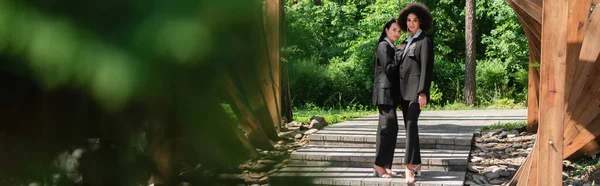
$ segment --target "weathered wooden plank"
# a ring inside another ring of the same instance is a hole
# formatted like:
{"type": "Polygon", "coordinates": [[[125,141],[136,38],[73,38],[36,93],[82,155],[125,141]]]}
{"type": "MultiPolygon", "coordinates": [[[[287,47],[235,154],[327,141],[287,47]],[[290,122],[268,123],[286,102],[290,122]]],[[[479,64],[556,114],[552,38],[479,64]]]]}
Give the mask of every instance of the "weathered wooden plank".
{"type": "Polygon", "coordinates": [[[521,9],[537,22],[541,23],[542,21],[542,11],[543,3],[541,4],[537,4],[542,1],[521,0],[514,0],[514,3],[521,9]]]}
{"type": "Polygon", "coordinates": [[[567,126],[564,136],[565,149],[563,157],[568,157],[590,141],[596,137],[592,133],[599,129],[597,128],[591,128],[587,126],[594,124],[593,119],[597,117],[600,112],[600,108],[598,107],[600,104],[600,57],[596,62],[595,68],[590,75],[588,82],[584,88],[585,92],[578,101],[578,107],[574,110],[573,116],[579,116],[577,117],[572,117],[567,126]]]}
{"type": "MultiPolygon", "coordinates": [[[[579,98],[587,79],[589,76],[592,70],[599,53],[600,53],[600,37],[598,37],[598,33],[600,33],[600,23],[597,21],[600,21],[600,11],[594,11],[588,20],[590,20],[585,30],[584,40],[583,40],[579,57],[579,62],[575,65],[576,69],[574,79],[572,80],[570,92],[568,99],[569,105],[569,111],[574,111],[570,108],[576,108],[574,104],[579,98]]],[[[571,119],[572,116],[567,119],[571,119]]]]}
{"type": "Polygon", "coordinates": [[[563,158],[567,158],[585,146],[592,142],[594,142],[593,140],[598,136],[600,136],[600,130],[598,130],[600,127],[600,118],[598,115],[591,123],[591,124],[587,126],[584,130],[580,131],[572,140],[570,140],[572,143],[565,146],[563,158]]]}
{"type": "Polygon", "coordinates": [[[593,108],[592,100],[596,94],[598,86],[597,80],[594,81],[600,73],[600,62],[598,62],[598,56],[600,53],[600,37],[596,37],[600,34],[600,23],[597,22],[600,20],[600,11],[594,11],[590,17],[590,21],[586,29],[584,38],[581,49],[575,80],[573,81],[571,89],[572,92],[569,98],[569,108],[567,108],[568,116],[570,118],[565,118],[567,124],[565,128],[564,134],[566,149],[564,156],[568,157],[587,142],[573,142],[574,138],[591,122],[591,120],[597,116],[599,111],[597,106],[593,108]]]}
{"type": "Polygon", "coordinates": [[[540,92],[540,110],[544,110],[540,116],[540,123],[544,126],[539,128],[538,136],[539,150],[537,154],[537,160],[544,163],[536,164],[538,176],[537,185],[562,185],[562,164],[564,108],[565,98],[564,99],[566,57],[568,50],[567,42],[568,26],[569,6],[568,1],[558,0],[544,0],[542,16],[542,36],[540,92]]]}
{"type": "MultiPolygon", "coordinates": [[[[582,0],[578,1],[569,1],[569,10],[568,25],[567,41],[569,45],[567,50],[566,65],[566,76],[565,90],[573,90],[573,81],[581,81],[581,79],[575,79],[576,67],[579,63],[580,52],[581,50],[584,34],[586,31],[587,22],[590,15],[590,11],[582,11],[590,8],[591,4],[591,0],[582,0]]],[[[566,128],[567,122],[570,118],[570,112],[567,110],[573,110],[573,107],[575,107],[575,101],[570,101],[567,98],[567,104],[566,111],[565,120],[563,124],[566,128]]],[[[569,98],[571,91],[565,91],[565,97],[569,98]]]]}

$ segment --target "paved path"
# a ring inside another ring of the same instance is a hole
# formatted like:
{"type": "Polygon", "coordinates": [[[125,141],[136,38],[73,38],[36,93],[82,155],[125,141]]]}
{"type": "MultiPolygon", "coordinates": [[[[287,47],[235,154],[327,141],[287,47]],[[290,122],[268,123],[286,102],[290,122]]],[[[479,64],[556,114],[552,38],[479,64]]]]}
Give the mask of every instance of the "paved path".
{"type": "MultiPolygon", "coordinates": [[[[336,124],[325,128],[310,136],[309,145],[292,153],[291,157],[290,166],[284,168],[269,177],[271,185],[289,185],[291,180],[297,181],[299,180],[322,185],[406,185],[404,178],[397,178],[389,179],[373,177],[371,168],[375,157],[375,136],[377,128],[378,114],[368,116],[336,124]]],[[[418,178],[414,185],[436,185],[440,186],[453,185],[463,185],[465,178],[467,163],[473,141],[474,133],[478,133],[483,126],[502,123],[526,120],[526,110],[471,110],[467,111],[426,111],[421,114],[419,122],[419,129],[423,172],[423,176],[418,178]]],[[[397,146],[395,153],[393,170],[402,172],[404,151],[406,139],[401,114],[398,112],[400,123],[397,146]]]]}

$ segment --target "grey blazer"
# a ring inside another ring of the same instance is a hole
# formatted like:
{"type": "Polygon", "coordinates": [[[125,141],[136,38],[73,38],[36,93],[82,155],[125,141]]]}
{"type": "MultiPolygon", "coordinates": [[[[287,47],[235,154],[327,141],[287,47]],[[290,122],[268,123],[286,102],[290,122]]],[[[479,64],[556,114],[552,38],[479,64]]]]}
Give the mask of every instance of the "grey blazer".
{"type": "Polygon", "coordinates": [[[395,106],[399,105],[400,101],[400,86],[398,77],[398,72],[399,60],[394,58],[396,52],[394,48],[384,40],[378,44],[376,51],[376,55],[374,63],[374,77],[373,86],[372,105],[388,105],[395,106]]]}
{"type": "Polygon", "coordinates": [[[407,48],[405,48],[406,52],[402,57],[401,62],[402,60],[399,70],[399,78],[401,94],[403,99],[409,101],[417,101],[419,93],[424,93],[429,101],[430,97],[430,90],[434,60],[433,42],[432,38],[424,33],[423,33],[418,37],[413,39],[412,44],[407,48]]]}

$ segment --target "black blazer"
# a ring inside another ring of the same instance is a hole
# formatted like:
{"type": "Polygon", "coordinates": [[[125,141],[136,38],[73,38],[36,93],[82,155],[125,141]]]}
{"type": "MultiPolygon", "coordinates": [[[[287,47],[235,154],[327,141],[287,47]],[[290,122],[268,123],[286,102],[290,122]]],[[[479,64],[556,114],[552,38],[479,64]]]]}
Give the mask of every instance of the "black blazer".
{"type": "Polygon", "coordinates": [[[405,48],[406,52],[402,57],[402,62],[399,69],[399,78],[401,94],[403,99],[409,101],[417,101],[419,93],[424,93],[429,101],[430,97],[430,90],[434,60],[433,41],[431,37],[422,32],[417,38],[413,39],[412,44],[407,48],[405,48]]]}
{"type": "Polygon", "coordinates": [[[383,41],[378,44],[376,51],[376,58],[374,62],[375,70],[373,85],[373,90],[372,105],[388,105],[395,106],[399,105],[400,101],[400,95],[398,73],[399,60],[394,59],[395,53],[395,48],[391,46],[388,42],[383,41]]]}

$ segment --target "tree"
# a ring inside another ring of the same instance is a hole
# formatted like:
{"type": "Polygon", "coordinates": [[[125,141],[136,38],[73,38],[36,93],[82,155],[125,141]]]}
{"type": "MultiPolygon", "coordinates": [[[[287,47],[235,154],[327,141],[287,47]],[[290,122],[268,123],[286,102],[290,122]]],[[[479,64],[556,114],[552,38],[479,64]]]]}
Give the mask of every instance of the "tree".
{"type": "Polygon", "coordinates": [[[473,105],[476,100],[476,78],[476,64],[475,31],[474,27],[475,11],[475,0],[466,0],[465,25],[465,33],[466,49],[465,72],[465,87],[464,89],[465,105],[473,105]]]}

